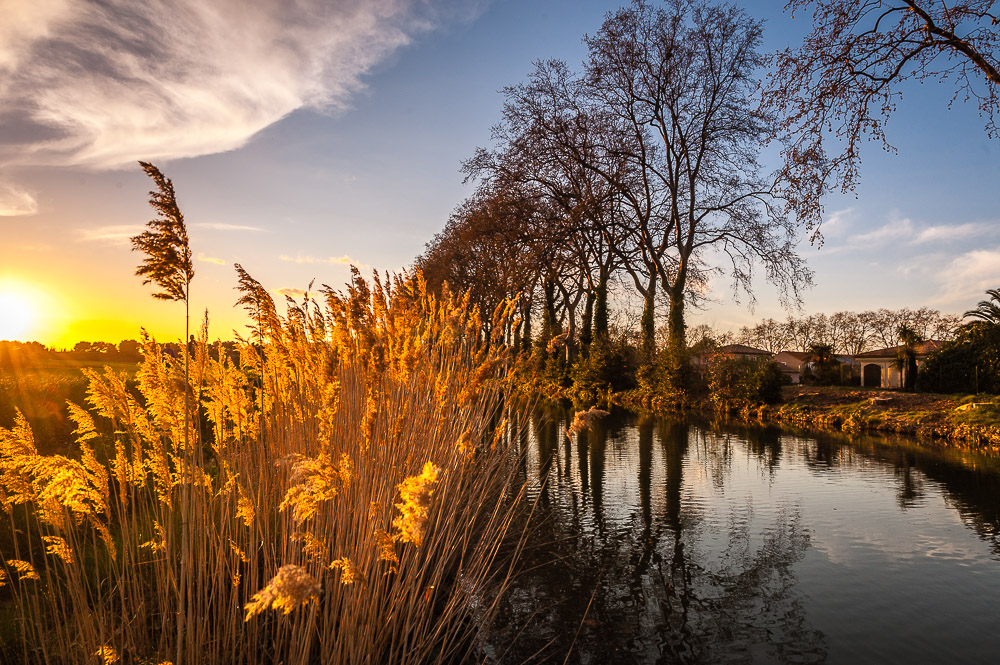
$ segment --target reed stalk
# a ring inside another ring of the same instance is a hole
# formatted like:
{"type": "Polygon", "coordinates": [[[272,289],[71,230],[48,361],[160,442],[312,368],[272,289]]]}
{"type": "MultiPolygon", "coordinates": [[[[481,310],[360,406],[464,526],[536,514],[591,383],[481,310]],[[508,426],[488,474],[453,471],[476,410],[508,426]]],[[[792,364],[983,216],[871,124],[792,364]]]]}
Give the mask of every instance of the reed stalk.
{"type": "Polygon", "coordinates": [[[509,570],[500,554],[523,491],[512,479],[516,458],[499,417],[505,406],[506,349],[498,339],[483,339],[480,318],[463,296],[432,296],[419,277],[368,282],[355,273],[345,293],[324,287],[319,298],[291,304],[281,317],[263,287],[253,295],[270,318],[266,339],[239,342],[238,359],[211,352],[206,326],[182,360],[166,357],[159,343],[143,335],[144,358],[133,388],[115,371],[89,372],[88,409],[72,406],[79,455],[64,457],[39,455],[24,418],[0,432],[0,503],[9,514],[15,552],[0,564],[16,608],[19,638],[0,647],[2,662],[46,663],[459,663],[480,657],[480,642],[494,615],[509,570]],[[21,575],[7,559],[23,561],[39,574],[36,580],[21,575]]]}

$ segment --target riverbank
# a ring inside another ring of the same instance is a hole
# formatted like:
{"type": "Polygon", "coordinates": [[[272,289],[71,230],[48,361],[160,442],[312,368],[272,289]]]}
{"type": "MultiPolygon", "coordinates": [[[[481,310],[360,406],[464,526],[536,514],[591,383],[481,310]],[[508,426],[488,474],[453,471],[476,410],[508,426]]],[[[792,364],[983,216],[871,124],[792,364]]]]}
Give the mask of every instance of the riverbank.
{"type": "MultiPolygon", "coordinates": [[[[782,388],[782,401],[777,404],[746,404],[732,413],[750,422],[775,423],[826,430],[853,432],[867,431],[897,433],[935,439],[959,447],[1000,452],[1000,397],[988,395],[947,395],[852,387],[786,386],[782,388]]],[[[616,394],[615,402],[623,406],[662,410],[673,407],[655,398],[643,397],[633,393],[616,394]]],[[[707,396],[693,405],[695,411],[713,411],[714,405],[707,396]]]]}

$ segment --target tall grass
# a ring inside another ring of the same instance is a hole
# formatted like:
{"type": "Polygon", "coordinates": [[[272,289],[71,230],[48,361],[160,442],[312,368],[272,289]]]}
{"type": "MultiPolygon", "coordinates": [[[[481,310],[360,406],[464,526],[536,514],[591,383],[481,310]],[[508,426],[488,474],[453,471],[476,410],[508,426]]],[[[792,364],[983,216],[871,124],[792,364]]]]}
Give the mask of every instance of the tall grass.
{"type": "Polygon", "coordinates": [[[522,489],[510,481],[512,458],[504,443],[502,382],[508,365],[500,342],[482,337],[479,317],[461,297],[434,298],[418,277],[369,284],[355,273],[346,293],[324,288],[319,299],[292,303],[281,317],[266,290],[241,270],[242,303],[252,308],[255,332],[240,344],[240,361],[209,358],[207,323],[187,359],[172,358],[146,337],[137,393],[130,392],[121,373],[89,371],[88,410],[71,404],[78,455],[40,455],[23,416],[9,429],[0,428],[0,501],[8,515],[10,551],[3,551],[0,578],[17,609],[1,653],[3,662],[54,663],[451,663],[476,655],[481,631],[488,626],[507,568],[497,559],[522,489]],[[193,443],[186,473],[184,437],[193,443]],[[185,394],[194,417],[185,425],[185,394]],[[186,521],[190,537],[181,544],[186,521]],[[182,565],[182,544],[190,560],[182,565]]]}

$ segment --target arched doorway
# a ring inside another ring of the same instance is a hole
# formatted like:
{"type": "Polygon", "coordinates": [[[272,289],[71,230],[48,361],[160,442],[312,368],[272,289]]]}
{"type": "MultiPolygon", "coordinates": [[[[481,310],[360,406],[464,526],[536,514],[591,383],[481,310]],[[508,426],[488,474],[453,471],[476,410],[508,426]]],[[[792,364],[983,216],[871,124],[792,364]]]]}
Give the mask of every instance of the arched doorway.
{"type": "Polygon", "coordinates": [[[864,366],[863,371],[863,386],[882,387],[882,371],[880,365],[872,363],[864,366]]]}

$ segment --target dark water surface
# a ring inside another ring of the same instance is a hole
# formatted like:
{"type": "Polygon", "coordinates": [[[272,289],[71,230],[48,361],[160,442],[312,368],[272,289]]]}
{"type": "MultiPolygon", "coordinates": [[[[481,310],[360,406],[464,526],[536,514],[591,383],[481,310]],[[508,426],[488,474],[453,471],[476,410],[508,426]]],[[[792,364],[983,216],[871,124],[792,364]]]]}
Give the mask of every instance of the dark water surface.
{"type": "Polygon", "coordinates": [[[488,650],[501,662],[543,661],[589,663],[1000,663],[1000,462],[993,458],[918,445],[914,440],[797,434],[785,430],[712,426],[620,413],[571,442],[565,435],[566,412],[551,410],[533,415],[519,441],[526,454],[520,471],[534,486],[537,516],[526,555],[526,564],[504,606],[497,634],[488,650]]]}

